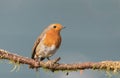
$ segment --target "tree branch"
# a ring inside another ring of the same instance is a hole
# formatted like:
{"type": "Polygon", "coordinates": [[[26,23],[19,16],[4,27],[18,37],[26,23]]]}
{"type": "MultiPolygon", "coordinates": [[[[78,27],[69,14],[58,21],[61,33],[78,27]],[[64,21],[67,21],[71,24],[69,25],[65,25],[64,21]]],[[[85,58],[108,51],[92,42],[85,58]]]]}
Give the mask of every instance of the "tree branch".
{"type": "Polygon", "coordinates": [[[57,70],[62,71],[66,70],[71,71],[71,70],[74,71],[80,70],[91,69],[95,69],[93,70],[98,69],[107,71],[111,71],[116,72],[120,71],[120,61],[108,61],[94,62],[88,62],[72,64],[68,64],[56,63],[61,59],[59,58],[45,62],[44,61],[38,62],[37,62],[34,60],[30,58],[21,56],[16,54],[11,53],[2,49],[0,49],[0,59],[5,59],[14,61],[16,63],[22,64],[26,64],[33,67],[34,68],[38,68],[40,67],[48,69],[54,71],[59,71],[57,70]]]}

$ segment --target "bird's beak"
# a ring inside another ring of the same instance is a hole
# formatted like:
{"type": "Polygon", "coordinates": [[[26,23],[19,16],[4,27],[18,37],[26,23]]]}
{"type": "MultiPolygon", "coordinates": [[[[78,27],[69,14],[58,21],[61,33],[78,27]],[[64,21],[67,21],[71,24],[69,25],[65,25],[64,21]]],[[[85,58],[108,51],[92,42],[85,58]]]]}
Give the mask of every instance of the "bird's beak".
{"type": "Polygon", "coordinates": [[[66,28],[67,27],[63,27],[62,29],[66,28]]]}

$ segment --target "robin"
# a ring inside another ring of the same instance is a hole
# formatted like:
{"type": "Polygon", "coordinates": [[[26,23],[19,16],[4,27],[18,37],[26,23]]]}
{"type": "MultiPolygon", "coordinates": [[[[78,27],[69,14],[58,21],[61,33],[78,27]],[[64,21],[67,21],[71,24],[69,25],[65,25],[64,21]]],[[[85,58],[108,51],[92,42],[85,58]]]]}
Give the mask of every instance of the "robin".
{"type": "Polygon", "coordinates": [[[61,39],[62,41],[60,33],[61,31],[64,27],[60,24],[56,23],[58,24],[52,24],[47,27],[41,34],[37,39],[34,44],[32,51],[32,56],[30,57],[36,61],[41,61],[45,59],[46,57],[49,61],[49,57],[50,57],[56,53],[56,52],[59,48],[61,44],[61,39]]]}

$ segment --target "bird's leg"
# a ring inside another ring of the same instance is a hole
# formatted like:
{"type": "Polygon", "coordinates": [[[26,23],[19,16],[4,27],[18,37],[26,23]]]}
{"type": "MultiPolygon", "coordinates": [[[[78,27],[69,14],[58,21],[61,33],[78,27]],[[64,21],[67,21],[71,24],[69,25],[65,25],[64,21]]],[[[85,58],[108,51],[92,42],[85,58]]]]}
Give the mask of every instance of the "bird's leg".
{"type": "MultiPolygon", "coordinates": [[[[51,62],[49,56],[48,58],[47,56],[48,62],[50,65],[50,67],[55,63],[51,62]]],[[[52,72],[55,72],[53,71],[55,70],[51,69],[52,72]]]]}
{"type": "Polygon", "coordinates": [[[42,61],[46,58],[42,57],[41,56],[40,61],[42,61]]]}
{"type": "Polygon", "coordinates": [[[48,60],[51,60],[49,59],[51,58],[47,57],[48,60]]]}

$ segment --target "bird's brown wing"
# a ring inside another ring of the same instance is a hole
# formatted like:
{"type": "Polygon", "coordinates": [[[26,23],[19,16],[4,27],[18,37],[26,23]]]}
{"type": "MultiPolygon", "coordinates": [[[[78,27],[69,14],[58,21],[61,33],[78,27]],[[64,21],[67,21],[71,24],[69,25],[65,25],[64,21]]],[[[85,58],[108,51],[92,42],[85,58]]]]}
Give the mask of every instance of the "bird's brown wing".
{"type": "Polygon", "coordinates": [[[32,55],[31,57],[33,60],[36,52],[36,48],[39,43],[40,43],[41,39],[42,38],[38,37],[34,44],[33,48],[32,49],[32,55]]]}
{"type": "Polygon", "coordinates": [[[48,29],[47,27],[43,32],[42,34],[41,32],[41,34],[37,39],[34,44],[33,48],[32,49],[32,55],[31,57],[33,60],[36,52],[36,49],[38,45],[41,41],[45,33],[48,29]]]}

